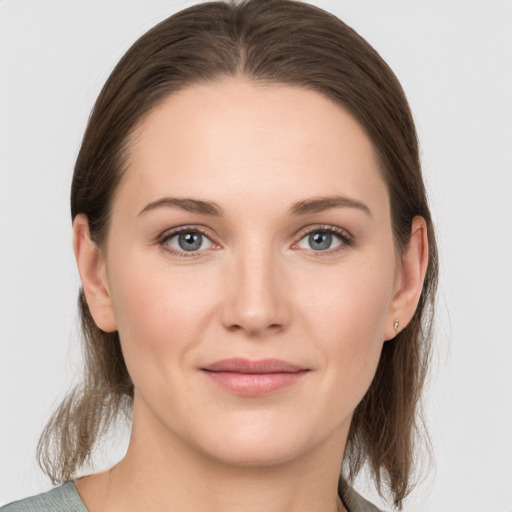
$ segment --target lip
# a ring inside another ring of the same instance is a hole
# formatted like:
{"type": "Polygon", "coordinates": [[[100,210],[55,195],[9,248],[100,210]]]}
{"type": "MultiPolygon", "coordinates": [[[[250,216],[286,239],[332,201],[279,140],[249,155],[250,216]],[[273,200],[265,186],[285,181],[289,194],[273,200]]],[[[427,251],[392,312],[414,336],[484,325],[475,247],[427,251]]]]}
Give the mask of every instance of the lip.
{"type": "Polygon", "coordinates": [[[237,395],[246,396],[259,396],[271,393],[292,385],[302,379],[309,370],[300,366],[279,359],[269,359],[253,360],[242,358],[232,358],[218,361],[201,368],[204,374],[216,384],[223,388],[228,390],[237,395]]]}

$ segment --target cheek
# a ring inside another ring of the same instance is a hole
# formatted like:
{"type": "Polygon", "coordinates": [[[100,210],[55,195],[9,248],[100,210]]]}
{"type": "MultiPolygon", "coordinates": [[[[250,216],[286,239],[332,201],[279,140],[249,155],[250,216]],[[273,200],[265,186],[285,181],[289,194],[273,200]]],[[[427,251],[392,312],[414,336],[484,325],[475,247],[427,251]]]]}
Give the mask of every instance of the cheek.
{"type": "Polygon", "coordinates": [[[303,283],[304,294],[300,302],[309,305],[302,310],[302,317],[307,320],[307,327],[310,339],[316,339],[320,345],[326,380],[325,384],[332,404],[337,403],[344,413],[355,408],[366,392],[375,374],[385,337],[385,329],[393,294],[394,261],[387,265],[386,260],[381,260],[378,264],[352,268],[337,269],[336,274],[322,278],[318,275],[314,281],[316,286],[311,286],[312,281],[303,283]]]}
{"type": "Polygon", "coordinates": [[[130,259],[124,258],[121,265],[117,265],[112,277],[114,285],[111,291],[121,341],[127,365],[137,366],[142,365],[143,361],[153,360],[156,366],[172,360],[179,362],[180,355],[198,342],[201,319],[204,318],[209,307],[207,296],[202,292],[203,286],[198,282],[199,276],[194,274],[183,275],[183,271],[169,268],[159,262],[155,263],[141,256],[130,259]]]}
{"type": "Polygon", "coordinates": [[[368,343],[382,343],[384,339],[385,325],[392,299],[393,291],[393,267],[384,265],[380,264],[373,267],[381,270],[375,271],[371,267],[355,269],[348,267],[328,273],[313,274],[301,283],[301,297],[298,301],[302,306],[302,315],[311,319],[320,338],[331,340],[336,345],[338,340],[363,346],[368,343]]]}

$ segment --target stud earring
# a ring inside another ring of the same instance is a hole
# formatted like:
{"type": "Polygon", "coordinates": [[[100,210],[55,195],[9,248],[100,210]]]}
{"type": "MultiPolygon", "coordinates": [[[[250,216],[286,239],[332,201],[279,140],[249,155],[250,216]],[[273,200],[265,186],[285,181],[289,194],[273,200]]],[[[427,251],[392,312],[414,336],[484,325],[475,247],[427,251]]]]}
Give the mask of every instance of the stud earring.
{"type": "Polygon", "coordinates": [[[399,320],[395,320],[393,326],[394,329],[396,333],[397,335],[399,331],[399,320]]]}

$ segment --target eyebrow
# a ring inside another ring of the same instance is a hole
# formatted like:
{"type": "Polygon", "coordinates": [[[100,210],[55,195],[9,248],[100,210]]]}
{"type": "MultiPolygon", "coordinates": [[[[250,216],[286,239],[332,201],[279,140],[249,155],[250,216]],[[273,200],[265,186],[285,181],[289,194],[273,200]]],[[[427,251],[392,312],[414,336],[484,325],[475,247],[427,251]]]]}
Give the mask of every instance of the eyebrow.
{"type": "Polygon", "coordinates": [[[371,211],[367,205],[357,200],[341,195],[335,196],[318,197],[305,200],[294,203],[290,209],[290,214],[298,216],[321,212],[335,208],[355,208],[361,210],[371,217],[372,217],[371,211]]]}
{"type": "MultiPolygon", "coordinates": [[[[318,213],[335,208],[355,208],[361,210],[371,217],[373,217],[368,206],[357,200],[344,196],[338,195],[334,196],[316,197],[294,203],[289,210],[290,215],[297,216],[301,216],[314,213],[318,213]]],[[[173,208],[204,215],[219,216],[223,216],[223,210],[221,206],[214,202],[190,198],[182,198],[164,197],[148,204],[139,212],[138,216],[144,213],[158,208],[165,207],[173,208]]]]}
{"type": "Polygon", "coordinates": [[[143,208],[139,213],[138,216],[148,211],[163,207],[168,207],[182,210],[193,213],[215,216],[222,216],[223,212],[222,208],[214,202],[190,198],[179,198],[165,197],[150,203],[143,208]]]}

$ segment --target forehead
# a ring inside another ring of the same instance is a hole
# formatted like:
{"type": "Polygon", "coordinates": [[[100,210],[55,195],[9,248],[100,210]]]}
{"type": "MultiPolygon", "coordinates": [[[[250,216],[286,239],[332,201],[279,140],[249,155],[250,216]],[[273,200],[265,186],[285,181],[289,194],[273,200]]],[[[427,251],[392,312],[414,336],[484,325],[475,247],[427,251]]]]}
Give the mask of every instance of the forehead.
{"type": "Polygon", "coordinates": [[[177,196],[204,196],[214,192],[220,200],[239,196],[242,191],[250,190],[253,195],[263,194],[283,200],[290,195],[290,201],[304,195],[347,194],[355,197],[385,190],[374,149],[360,124],[343,108],[320,93],[301,87],[278,84],[263,84],[239,78],[233,78],[213,83],[193,85],[171,95],[158,105],[136,129],[131,140],[126,174],[120,187],[130,189],[141,202],[148,202],[166,194],[177,196]]]}

